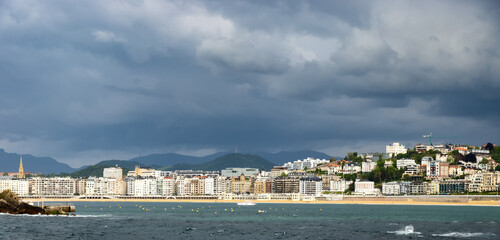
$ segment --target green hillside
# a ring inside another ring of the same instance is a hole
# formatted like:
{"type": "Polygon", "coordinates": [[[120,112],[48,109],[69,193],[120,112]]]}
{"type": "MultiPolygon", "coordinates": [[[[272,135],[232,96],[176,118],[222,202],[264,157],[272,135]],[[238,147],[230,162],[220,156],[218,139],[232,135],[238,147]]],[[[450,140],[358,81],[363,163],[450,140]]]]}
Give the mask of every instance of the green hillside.
{"type": "Polygon", "coordinates": [[[274,164],[267,160],[259,156],[250,154],[246,154],[230,153],[217,158],[212,161],[206,163],[196,164],[178,164],[171,167],[166,167],[165,170],[184,170],[188,169],[197,170],[216,171],[230,167],[249,167],[268,170],[272,168],[274,164]]]}
{"type": "Polygon", "coordinates": [[[94,165],[89,166],[82,169],[69,174],[69,176],[76,178],[80,177],[85,178],[92,176],[97,177],[102,177],[103,175],[103,169],[105,168],[117,166],[121,167],[123,171],[123,175],[126,175],[127,171],[134,170],[135,166],[140,165],[139,163],[130,161],[116,160],[105,160],[107,161],[102,161],[94,165]]]}

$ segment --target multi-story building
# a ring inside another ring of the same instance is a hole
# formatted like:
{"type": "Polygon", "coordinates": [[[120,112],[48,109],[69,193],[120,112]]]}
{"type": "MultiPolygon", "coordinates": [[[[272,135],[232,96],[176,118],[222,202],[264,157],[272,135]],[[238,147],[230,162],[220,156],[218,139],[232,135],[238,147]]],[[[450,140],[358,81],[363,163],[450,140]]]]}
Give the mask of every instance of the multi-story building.
{"type": "Polygon", "coordinates": [[[13,192],[18,195],[28,195],[29,193],[29,183],[30,182],[25,179],[15,179],[8,177],[0,177],[0,192],[9,189],[13,192]]]}
{"type": "Polygon", "coordinates": [[[427,187],[428,183],[426,182],[411,182],[409,186],[409,194],[414,195],[423,195],[427,193],[427,187]]]}
{"type": "Polygon", "coordinates": [[[447,179],[439,182],[439,192],[442,193],[462,193],[467,192],[470,181],[463,179],[447,179]]]}
{"type": "Polygon", "coordinates": [[[498,191],[498,183],[499,173],[483,172],[477,172],[477,173],[467,176],[466,175],[466,179],[471,181],[469,185],[469,191],[472,192],[498,191]]]}
{"type": "Polygon", "coordinates": [[[394,182],[383,183],[382,186],[382,193],[385,195],[399,195],[401,191],[400,183],[398,182],[392,181],[394,182]]]}
{"type": "Polygon", "coordinates": [[[106,178],[90,178],[86,180],[86,184],[85,193],[87,195],[122,195],[126,194],[127,190],[126,182],[120,179],[112,178],[106,178]]]}
{"type": "Polygon", "coordinates": [[[347,163],[343,165],[342,172],[346,174],[352,174],[361,172],[361,167],[359,163],[347,163]]]}
{"type": "Polygon", "coordinates": [[[322,186],[323,186],[321,178],[315,177],[307,177],[303,178],[300,178],[299,185],[299,193],[307,195],[317,195],[321,193],[322,191],[322,186]]]}
{"type": "Polygon", "coordinates": [[[271,177],[278,177],[284,174],[287,174],[291,171],[286,167],[280,166],[276,166],[271,169],[271,177]]]}
{"type": "Polygon", "coordinates": [[[432,181],[427,183],[427,187],[426,192],[425,194],[430,195],[439,194],[440,192],[439,181],[435,180],[432,181]]]}
{"type": "Polygon", "coordinates": [[[278,177],[274,179],[273,184],[273,193],[298,193],[299,191],[299,185],[300,180],[299,178],[285,177],[278,177]]]}
{"type": "Polygon", "coordinates": [[[311,157],[308,157],[308,158],[301,160],[297,160],[293,162],[289,162],[284,164],[283,166],[289,168],[287,169],[295,170],[312,169],[316,168],[317,166],[322,164],[329,163],[329,160],[323,159],[315,159],[311,157]]]}
{"type": "Polygon", "coordinates": [[[159,193],[164,196],[171,196],[175,195],[175,179],[171,177],[165,177],[161,179],[158,182],[159,193]]]}
{"type": "Polygon", "coordinates": [[[122,168],[121,168],[117,166],[116,167],[112,167],[106,168],[103,169],[103,177],[106,178],[121,179],[123,174],[122,168]]]}
{"type": "Polygon", "coordinates": [[[68,178],[42,178],[36,177],[38,178],[31,178],[30,180],[31,190],[31,194],[36,195],[74,195],[76,192],[76,185],[77,179],[68,178]]]}
{"type": "Polygon", "coordinates": [[[157,179],[155,178],[138,178],[140,179],[135,179],[134,184],[134,191],[133,195],[136,196],[154,196],[159,195],[158,190],[158,186],[157,179]]]}
{"type": "Polygon", "coordinates": [[[231,193],[241,194],[242,193],[248,193],[252,192],[252,178],[247,176],[241,175],[239,178],[231,177],[231,193]]]}
{"type": "Polygon", "coordinates": [[[227,191],[231,189],[230,186],[230,181],[228,181],[226,177],[220,176],[214,178],[214,194],[220,196],[220,195],[224,195],[227,191]]]}
{"type": "Polygon", "coordinates": [[[255,168],[226,168],[221,171],[221,175],[225,177],[240,177],[241,175],[248,176],[258,175],[259,173],[259,169],[255,168]]]}
{"type": "Polygon", "coordinates": [[[355,191],[356,193],[371,194],[375,192],[374,183],[373,181],[362,180],[360,181],[356,181],[355,184],[355,191]]]}
{"type": "Polygon", "coordinates": [[[401,169],[406,167],[411,166],[417,165],[414,159],[399,159],[396,161],[396,165],[398,169],[401,169]]]}
{"type": "Polygon", "coordinates": [[[401,143],[395,142],[391,145],[386,145],[386,152],[389,156],[393,157],[398,155],[399,154],[406,154],[407,152],[407,150],[405,146],[400,144],[401,143]]]}
{"type": "Polygon", "coordinates": [[[323,191],[330,191],[330,189],[331,181],[338,180],[342,177],[335,175],[321,175],[320,178],[321,176],[323,187],[323,191]]]}
{"type": "Polygon", "coordinates": [[[351,181],[347,181],[344,179],[336,179],[338,180],[334,180],[330,181],[330,191],[335,192],[344,192],[345,190],[349,189],[350,184],[354,183],[351,181]]]}
{"type": "Polygon", "coordinates": [[[362,162],[362,167],[360,168],[362,168],[361,172],[365,173],[373,171],[376,167],[377,166],[376,162],[362,162]]]}

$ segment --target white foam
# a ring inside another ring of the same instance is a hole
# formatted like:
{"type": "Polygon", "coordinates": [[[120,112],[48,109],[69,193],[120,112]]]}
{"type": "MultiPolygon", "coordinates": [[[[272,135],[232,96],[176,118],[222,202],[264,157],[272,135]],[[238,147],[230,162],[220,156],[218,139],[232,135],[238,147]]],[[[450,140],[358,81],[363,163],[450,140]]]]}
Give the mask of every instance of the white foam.
{"type": "Polygon", "coordinates": [[[387,233],[392,233],[398,235],[418,235],[422,234],[420,232],[416,232],[415,233],[414,228],[412,225],[408,225],[404,227],[406,228],[396,231],[387,231],[387,233]]]}
{"type": "Polygon", "coordinates": [[[432,236],[446,237],[461,238],[482,237],[483,236],[493,236],[496,234],[490,233],[478,233],[460,232],[449,232],[451,233],[436,234],[432,234],[432,236]]]}

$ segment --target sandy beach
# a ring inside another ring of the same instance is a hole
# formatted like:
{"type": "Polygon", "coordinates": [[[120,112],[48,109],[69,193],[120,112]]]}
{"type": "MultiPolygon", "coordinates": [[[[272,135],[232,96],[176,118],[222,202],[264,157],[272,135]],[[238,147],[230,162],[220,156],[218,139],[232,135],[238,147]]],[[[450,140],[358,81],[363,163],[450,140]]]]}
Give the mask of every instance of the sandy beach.
{"type": "MultiPolygon", "coordinates": [[[[443,201],[417,201],[414,199],[409,199],[405,201],[373,200],[374,199],[366,200],[347,200],[332,201],[303,201],[281,200],[253,200],[252,202],[258,203],[287,204],[360,204],[383,205],[442,205],[465,206],[500,206],[500,199],[490,200],[480,200],[482,201],[471,200],[463,202],[443,201]]],[[[23,201],[30,202],[161,202],[184,203],[232,203],[245,202],[245,200],[219,200],[197,199],[78,199],[56,198],[41,198],[39,199],[23,199],[23,201]]]]}

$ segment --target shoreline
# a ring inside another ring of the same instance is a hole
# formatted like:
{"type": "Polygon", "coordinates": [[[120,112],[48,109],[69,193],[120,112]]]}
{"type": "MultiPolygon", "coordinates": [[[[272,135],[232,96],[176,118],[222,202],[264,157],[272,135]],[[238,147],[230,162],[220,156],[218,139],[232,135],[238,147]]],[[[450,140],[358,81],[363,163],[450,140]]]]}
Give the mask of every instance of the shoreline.
{"type": "MultiPolygon", "coordinates": [[[[355,200],[319,201],[303,201],[281,200],[253,200],[250,202],[265,204],[314,204],[349,204],[372,205],[424,205],[447,206],[500,206],[500,200],[469,201],[465,202],[429,201],[410,201],[370,200],[362,201],[364,200],[355,200]]],[[[55,198],[42,198],[38,199],[19,199],[26,202],[146,202],[151,203],[155,202],[160,203],[234,203],[245,202],[245,200],[225,200],[193,199],[77,199],[55,198]]]]}

